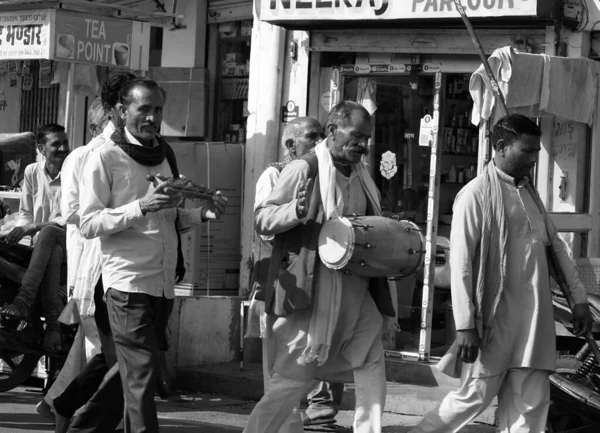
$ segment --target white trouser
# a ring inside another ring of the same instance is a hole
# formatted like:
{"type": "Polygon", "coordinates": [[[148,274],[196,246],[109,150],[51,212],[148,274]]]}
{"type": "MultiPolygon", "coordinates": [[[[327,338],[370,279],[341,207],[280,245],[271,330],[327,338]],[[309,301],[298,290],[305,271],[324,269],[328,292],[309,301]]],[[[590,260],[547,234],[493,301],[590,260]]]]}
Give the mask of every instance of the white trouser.
{"type": "MultiPolygon", "coordinates": [[[[317,385],[318,381],[314,380],[303,382],[285,378],[276,373],[272,377],[263,397],[251,413],[249,421],[244,433],[279,433],[281,428],[305,395],[317,385]]],[[[382,415],[385,403],[386,391],[385,370],[383,353],[378,360],[353,370],[355,384],[356,404],[353,428],[354,433],[381,433],[382,415]]]]}
{"type": "MultiPolygon", "coordinates": [[[[292,412],[282,425],[278,431],[280,433],[303,433],[304,431],[302,419],[298,411],[298,407],[297,406],[293,408],[292,412]]],[[[268,348],[269,340],[266,338],[262,338],[262,359],[264,387],[265,394],[270,385],[271,380],[270,367],[268,360],[268,348]]]]}
{"type": "Polygon", "coordinates": [[[420,423],[409,433],[452,433],[457,432],[483,412],[492,402],[495,396],[498,396],[498,415],[499,425],[496,433],[542,433],[546,431],[547,418],[550,402],[549,372],[544,370],[522,369],[511,369],[497,376],[473,378],[468,373],[464,375],[459,389],[448,394],[438,408],[428,413],[420,423]]]}

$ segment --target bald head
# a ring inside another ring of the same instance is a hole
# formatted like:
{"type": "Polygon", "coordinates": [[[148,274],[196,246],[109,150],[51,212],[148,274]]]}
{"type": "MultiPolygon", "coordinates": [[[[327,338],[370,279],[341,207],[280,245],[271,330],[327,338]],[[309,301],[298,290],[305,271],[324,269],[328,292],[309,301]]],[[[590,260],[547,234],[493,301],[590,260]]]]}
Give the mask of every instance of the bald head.
{"type": "Polygon", "coordinates": [[[324,136],[323,128],[317,120],[311,117],[301,117],[293,120],[287,124],[283,134],[282,141],[286,154],[293,158],[302,156],[312,150],[315,146],[324,136]]]}

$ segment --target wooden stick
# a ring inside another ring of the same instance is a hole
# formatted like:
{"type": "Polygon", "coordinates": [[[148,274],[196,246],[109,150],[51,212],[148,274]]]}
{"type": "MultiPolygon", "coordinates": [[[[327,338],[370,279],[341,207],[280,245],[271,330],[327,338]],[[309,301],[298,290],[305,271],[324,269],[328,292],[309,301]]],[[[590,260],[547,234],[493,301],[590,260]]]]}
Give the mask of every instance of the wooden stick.
{"type": "MultiPolygon", "coordinates": [[[[490,66],[479,39],[462,5],[460,0],[454,0],[454,3],[469,33],[484,67],[492,88],[492,92],[499,106],[502,117],[508,115],[508,111],[505,100],[496,78],[490,66]]],[[[486,164],[490,162],[492,153],[492,148],[489,130],[486,127],[486,147],[485,162],[486,164]]]]}
{"type": "Polygon", "coordinates": [[[496,78],[490,66],[479,39],[462,5],[460,0],[454,0],[454,3],[470,35],[490,81],[492,88],[492,92],[500,108],[502,116],[509,115],[505,100],[496,78]]]}

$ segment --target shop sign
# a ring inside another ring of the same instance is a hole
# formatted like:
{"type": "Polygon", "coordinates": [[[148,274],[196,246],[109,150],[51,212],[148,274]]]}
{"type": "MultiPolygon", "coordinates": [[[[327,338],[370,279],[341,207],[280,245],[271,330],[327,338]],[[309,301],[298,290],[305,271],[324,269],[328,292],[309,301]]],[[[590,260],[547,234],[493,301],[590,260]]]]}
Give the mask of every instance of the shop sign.
{"type": "Polygon", "coordinates": [[[55,47],[54,58],[58,60],[64,60],[73,62],[107,66],[117,66],[127,68],[130,64],[133,25],[132,21],[73,13],[61,12],[56,15],[55,47]]]}
{"type": "Polygon", "coordinates": [[[0,60],[46,59],[106,66],[115,66],[134,69],[147,69],[149,46],[149,24],[136,21],[83,14],[53,9],[1,12],[0,15],[0,60]]]}
{"type": "MultiPolygon", "coordinates": [[[[261,5],[261,20],[270,22],[285,21],[305,21],[356,20],[374,19],[378,20],[417,19],[460,17],[454,5],[454,0],[262,0],[261,5]]],[[[538,12],[538,2],[534,0],[462,0],[463,5],[469,17],[497,17],[520,16],[536,16],[538,12]]]]}
{"type": "Polygon", "coordinates": [[[51,20],[47,10],[31,10],[30,11],[12,12],[6,12],[0,13],[0,60],[11,59],[32,59],[49,58],[50,52],[50,26],[51,20]]]}
{"type": "Polygon", "coordinates": [[[282,107],[282,123],[287,123],[299,117],[299,108],[295,103],[294,101],[288,101],[286,105],[282,107]]]}
{"type": "Polygon", "coordinates": [[[431,115],[425,115],[421,120],[420,124],[419,139],[419,146],[426,146],[426,147],[430,146],[433,138],[434,130],[434,120],[431,115]]]}

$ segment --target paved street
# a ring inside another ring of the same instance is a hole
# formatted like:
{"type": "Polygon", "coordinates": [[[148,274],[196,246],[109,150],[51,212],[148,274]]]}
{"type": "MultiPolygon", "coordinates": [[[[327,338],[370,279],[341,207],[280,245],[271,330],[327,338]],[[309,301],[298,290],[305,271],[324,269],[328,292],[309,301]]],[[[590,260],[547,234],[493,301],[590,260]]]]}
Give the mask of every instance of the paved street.
{"type": "MultiPolygon", "coordinates": [[[[226,397],[222,397],[205,394],[191,394],[178,393],[167,401],[157,400],[161,429],[161,433],[240,433],[254,404],[248,402],[226,397]]],[[[24,433],[53,432],[53,425],[35,412],[35,405],[42,399],[38,388],[22,387],[9,392],[0,394],[0,433],[24,433]]],[[[405,433],[419,421],[419,417],[386,413],[384,419],[384,433],[405,433]]],[[[343,411],[338,416],[338,422],[342,428],[337,432],[349,432],[352,419],[352,411],[343,411]]],[[[463,431],[470,433],[491,433],[495,430],[491,426],[474,425],[463,431]]],[[[305,431],[318,432],[327,431],[322,429],[308,429],[305,431]]]]}

